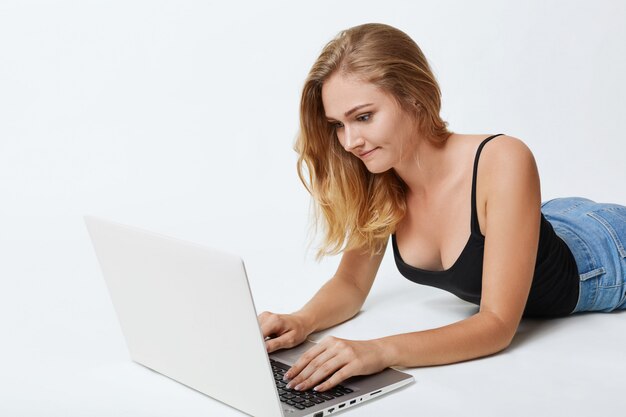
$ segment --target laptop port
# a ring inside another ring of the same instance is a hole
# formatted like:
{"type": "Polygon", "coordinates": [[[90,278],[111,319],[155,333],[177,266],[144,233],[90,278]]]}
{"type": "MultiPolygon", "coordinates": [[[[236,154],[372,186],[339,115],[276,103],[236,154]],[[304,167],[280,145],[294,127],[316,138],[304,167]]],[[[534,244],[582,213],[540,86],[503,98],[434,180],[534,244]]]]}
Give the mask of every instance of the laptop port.
{"type": "Polygon", "coordinates": [[[346,405],[344,402],[342,405],[341,403],[338,407],[339,409],[344,407],[346,405]]]}
{"type": "Polygon", "coordinates": [[[350,400],[350,405],[352,405],[356,403],[356,399],[351,401],[350,400]]]}
{"type": "Polygon", "coordinates": [[[334,407],[327,410],[329,411],[327,412],[332,413],[334,411],[334,407]]]}
{"type": "Polygon", "coordinates": [[[314,413],[314,417],[321,417],[323,416],[323,412],[319,412],[315,414],[314,413]]]}

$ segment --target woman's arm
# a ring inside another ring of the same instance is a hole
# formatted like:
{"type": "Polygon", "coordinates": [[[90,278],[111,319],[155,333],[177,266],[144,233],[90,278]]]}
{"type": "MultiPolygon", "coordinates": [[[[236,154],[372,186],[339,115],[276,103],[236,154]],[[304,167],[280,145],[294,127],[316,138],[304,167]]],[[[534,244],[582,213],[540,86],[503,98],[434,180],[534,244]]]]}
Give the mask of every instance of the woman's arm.
{"type": "Polygon", "coordinates": [[[369,341],[347,341],[331,337],[308,352],[289,370],[289,376],[295,377],[291,386],[299,385],[301,389],[310,389],[331,374],[331,378],[316,388],[320,390],[328,389],[350,376],[374,372],[388,366],[397,365],[411,367],[459,362],[495,353],[509,346],[519,324],[528,296],[534,271],[540,228],[540,188],[536,165],[532,154],[522,142],[513,138],[501,138],[492,142],[483,150],[479,172],[477,194],[485,204],[486,221],[484,225],[485,245],[481,306],[479,312],[470,318],[440,328],[386,337],[369,341]]]}
{"type": "Polygon", "coordinates": [[[290,315],[284,315],[264,312],[258,316],[264,337],[274,337],[266,341],[268,353],[283,348],[292,347],[302,342],[311,333],[325,329],[347,320],[356,315],[362,306],[370,290],[384,254],[384,247],[380,254],[372,256],[359,250],[352,250],[344,252],[339,266],[334,276],[324,285],[320,289],[302,309],[290,315]]]}
{"type": "Polygon", "coordinates": [[[483,150],[478,178],[479,190],[486,198],[485,250],[484,255],[481,304],[479,313],[465,320],[437,329],[389,337],[379,340],[385,350],[390,352],[396,365],[415,366],[442,364],[461,361],[496,353],[509,345],[519,325],[529,293],[535,266],[540,226],[540,207],[541,203],[539,178],[535,161],[531,152],[521,141],[510,137],[505,140],[498,139],[492,142],[483,150]]]}

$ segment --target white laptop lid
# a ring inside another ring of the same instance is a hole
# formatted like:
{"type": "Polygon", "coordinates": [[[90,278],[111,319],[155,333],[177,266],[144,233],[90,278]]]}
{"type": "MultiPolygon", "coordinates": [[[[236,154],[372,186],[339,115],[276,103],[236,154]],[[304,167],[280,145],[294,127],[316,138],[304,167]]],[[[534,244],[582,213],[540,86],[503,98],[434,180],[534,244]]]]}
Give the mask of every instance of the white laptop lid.
{"type": "Polygon", "coordinates": [[[246,413],[261,417],[282,415],[281,408],[241,258],[197,245],[92,217],[85,217],[86,223],[132,358],[137,362],[246,413]],[[245,396],[233,386],[241,386],[243,379],[248,389],[245,396]]]}

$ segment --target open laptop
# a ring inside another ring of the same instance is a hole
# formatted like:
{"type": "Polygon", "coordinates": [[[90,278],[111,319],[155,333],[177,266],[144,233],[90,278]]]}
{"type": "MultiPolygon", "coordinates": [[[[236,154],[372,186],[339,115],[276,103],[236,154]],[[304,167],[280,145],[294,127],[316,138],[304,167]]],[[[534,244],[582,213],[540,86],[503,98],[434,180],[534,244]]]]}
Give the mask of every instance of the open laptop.
{"type": "Polygon", "coordinates": [[[250,415],[262,417],[290,416],[297,417],[320,417],[334,414],[412,382],[413,376],[389,368],[378,374],[347,379],[337,388],[319,393],[311,391],[304,394],[288,390],[281,381],[281,376],[313,342],[307,342],[295,348],[267,354],[260,329],[243,262],[239,257],[198,245],[93,217],[84,218],[132,359],[145,366],[250,415]],[[246,390],[243,396],[241,381],[245,381],[246,390]]]}

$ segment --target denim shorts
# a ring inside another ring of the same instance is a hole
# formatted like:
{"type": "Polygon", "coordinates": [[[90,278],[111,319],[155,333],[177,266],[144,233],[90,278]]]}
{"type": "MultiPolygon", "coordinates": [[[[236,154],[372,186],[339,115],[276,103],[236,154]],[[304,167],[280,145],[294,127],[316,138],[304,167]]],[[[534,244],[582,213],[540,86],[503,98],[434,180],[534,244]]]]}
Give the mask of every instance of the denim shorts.
{"type": "Polygon", "coordinates": [[[579,296],[577,304],[572,313],[588,311],[599,311],[608,312],[618,309],[626,309],[626,207],[617,204],[599,203],[581,197],[556,198],[542,203],[541,211],[553,227],[555,232],[569,247],[575,259],[579,274],[579,296]]]}

